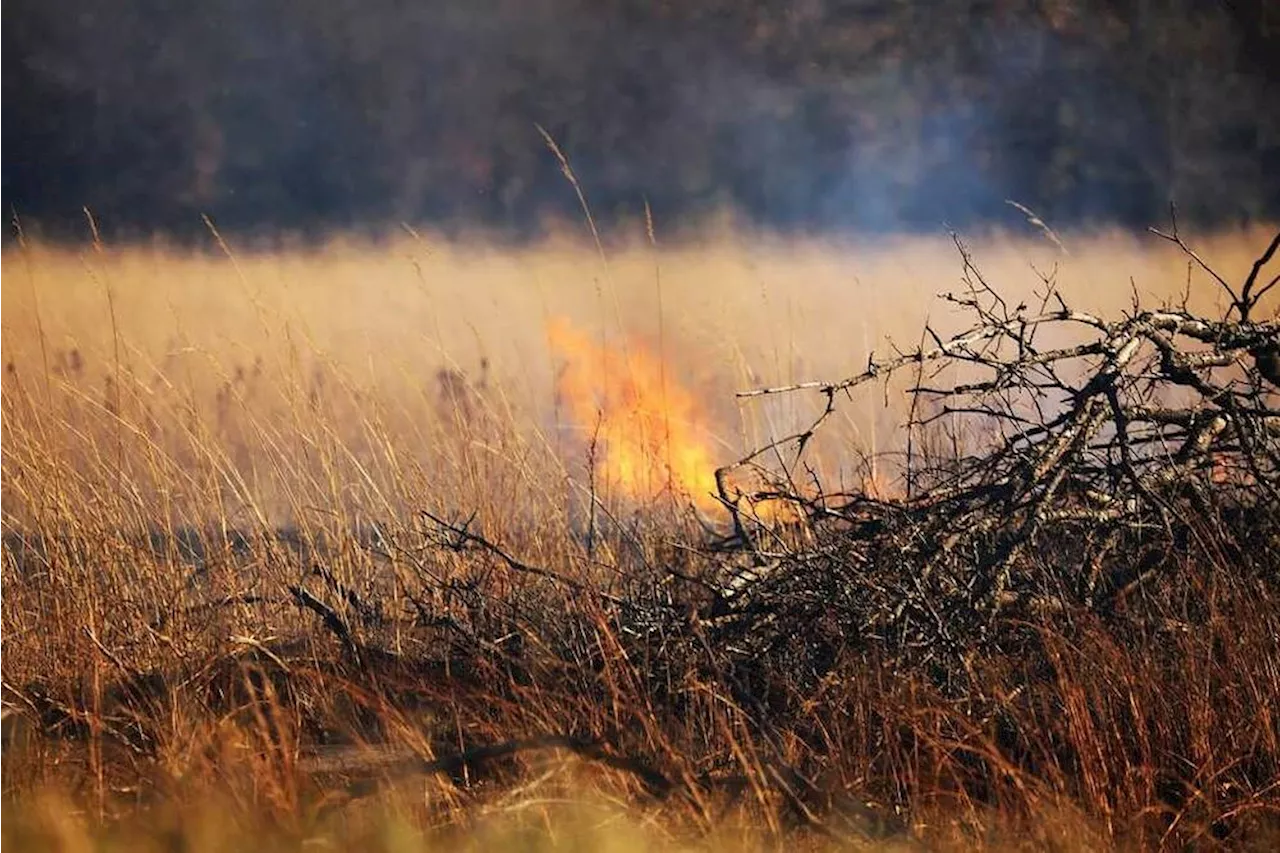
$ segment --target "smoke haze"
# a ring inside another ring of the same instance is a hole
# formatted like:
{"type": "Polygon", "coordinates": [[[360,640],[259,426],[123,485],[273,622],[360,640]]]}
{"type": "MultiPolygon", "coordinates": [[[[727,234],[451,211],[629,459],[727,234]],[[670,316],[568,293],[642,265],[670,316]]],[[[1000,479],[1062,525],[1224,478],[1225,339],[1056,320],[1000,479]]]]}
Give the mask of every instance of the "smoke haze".
{"type": "Polygon", "coordinates": [[[200,214],[210,214],[224,229],[262,234],[386,229],[403,222],[529,238],[557,218],[577,217],[577,200],[536,130],[542,125],[562,148],[599,218],[608,225],[640,220],[646,201],[669,230],[725,213],[781,231],[930,231],[1017,219],[1004,199],[1018,199],[1058,225],[1143,225],[1162,219],[1171,201],[1197,223],[1232,226],[1280,216],[1280,104],[1273,51],[1280,56],[1280,21],[1270,3],[968,0],[909,4],[857,1],[647,3],[636,0],[484,0],[474,3],[385,0],[217,0],[193,5],[131,0],[17,0],[4,5],[3,198],[9,209],[48,234],[80,234],[86,205],[110,233],[183,236],[201,230],[200,214]]]}

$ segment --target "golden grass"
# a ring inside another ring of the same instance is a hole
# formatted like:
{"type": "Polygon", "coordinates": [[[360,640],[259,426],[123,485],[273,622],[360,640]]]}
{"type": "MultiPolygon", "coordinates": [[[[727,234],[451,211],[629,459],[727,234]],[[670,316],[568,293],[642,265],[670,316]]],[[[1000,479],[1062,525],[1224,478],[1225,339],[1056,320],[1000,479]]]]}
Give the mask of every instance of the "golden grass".
{"type": "MultiPolygon", "coordinates": [[[[837,243],[724,233],[670,247],[623,240],[603,254],[570,238],[519,249],[407,236],[376,244],[336,239],[318,248],[194,253],[161,247],[12,247],[4,251],[3,324],[4,683],[6,707],[5,840],[22,849],[188,849],[224,849],[260,841],[295,850],[317,839],[355,849],[552,848],[767,848],[798,843],[770,792],[750,787],[719,802],[650,805],[626,773],[601,776],[578,759],[528,760],[470,803],[449,784],[432,782],[324,814],[346,784],[317,782],[298,762],[321,736],[399,744],[420,752],[579,725],[659,755],[676,777],[736,766],[750,785],[767,775],[744,710],[726,707],[707,672],[676,670],[682,711],[661,708],[641,680],[663,661],[633,661],[589,597],[559,597],[537,579],[465,553],[430,559],[379,551],[378,529],[413,530],[418,510],[466,520],[524,561],[607,593],[628,586],[646,566],[688,558],[670,542],[701,535],[679,501],[633,500],[593,481],[591,431],[560,398],[548,324],[561,319],[612,348],[646,347],[705,408],[712,454],[720,465],[803,421],[815,401],[799,396],[739,405],[734,390],[856,373],[891,341],[914,345],[926,318],[944,331],[957,321],[933,296],[959,283],[960,258],[949,238],[837,243]],[[526,642],[555,642],[554,613],[594,627],[601,660],[568,672],[454,671],[449,642],[400,626],[428,569],[435,587],[453,590],[428,604],[455,621],[541,620],[526,642]],[[337,583],[394,617],[361,631],[359,644],[444,667],[432,680],[395,662],[370,684],[337,665],[331,638],[281,591],[314,581],[317,560],[337,583]],[[483,601],[515,603],[535,615],[492,615],[467,596],[478,589],[483,601]],[[136,686],[178,672],[187,680],[153,692],[136,686]],[[53,734],[30,722],[42,713],[58,720],[53,734]]],[[[963,715],[927,689],[857,660],[826,697],[795,697],[800,721],[771,747],[831,775],[831,791],[889,792],[913,805],[887,842],[854,820],[866,849],[904,849],[918,837],[942,849],[1146,846],[1159,819],[1174,839],[1206,839],[1221,814],[1216,777],[1257,755],[1280,755],[1266,698],[1275,692],[1273,616],[1243,592],[1220,605],[1247,625],[1129,654],[1103,628],[1087,631],[1089,656],[1062,640],[1058,692],[1025,709],[1037,774],[994,752],[994,733],[963,729],[963,715]],[[1206,787],[1172,805],[1155,799],[1162,761],[1193,761],[1206,787]],[[973,762],[1007,769],[980,802],[969,784],[973,762]],[[1207,700],[1184,669],[1231,684],[1230,702],[1207,700]],[[1250,651],[1223,664],[1213,651],[1226,636],[1250,651]],[[1143,732],[1144,767],[1109,718],[1120,732],[1143,732]],[[825,758],[805,738],[833,747],[825,758]]],[[[1115,315],[1138,293],[1146,304],[1179,299],[1214,314],[1224,302],[1214,283],[1165,243],[1117,234],[1064,235],[1068,255],[1046,240],[988,236],[969,244],[985,275],[1010,299],[1028,297],[1046,274],[1077,308],[1115,315]]],[[[892,394],[848,407],[824,450],[837,477],[854,453],[898,446],[903,403],[892,394]]],[[[1241,280],[1271,231],[1209,235],[1194,245],[1229,280],[1241,280]]],[[[993,661],[992,683],[1018,683],[1017,661],[993,661]]],[[[1263,788],[1252,801],[1265,816],[1276,798],[1263,788]]]]}
{"type": "MultiPolygon", "coordinates": [[[[961,269],[950,239],[901,238],[846,244],[724,235],[664,250],[634,240],[599,256],[592,248],[567,239],[521,250],[402,237],[377,246],[338,239],[317,249],[223,255],[215,245],[202,255],[160,248],[125,247],[75,252],[42,246],[6,250],[3,301],[5,392],[38,401],[72,395],[106,407],[120,400],[128,425],[157,427],[187,411],[241,475],[266,442],[245,440],[244,432],[272,432],[278,457],[298,436],[290,419],[325,395],[334,431],[348,446],[370,442],[358,425],[372,417],[399,454],[415,455],[426,442],[421,426],[438,408],[447,372],[495,391],[489,403],[540,445],[581,450],[581,440],[555,395],[556,357],[548,345],[548,323],[561,318],[617,347],[630,337],[644,342],[706,406],[719,465],[798,424],[816,402],[801,395],[738,406],[731,392],[761,385],[846,376],[864,367],[869,352],[915,343],[926,318],[946,330],[952,315],[934,296],[957,285],[961,269]]],[[[1076,307],[1110,314],[1125,308],[1135,291],[1148,303],[1176,299],[1187,288],[1194,308],[1222,305],[1222,292],[1172,248],[1155,240],[1115,234],[1066,238],[1067,256],[1046,240],[987,238],[972,246],[986,275],[1012,299],[1029,295],[1040,274],[1052,274],[1076,307]]],[[[867,447],[892,446],[902,407],[895,398],[887,406],[845,407],[842,439],[867,447]]],[[[1260,231],[1208,237],[1199,246],[1229,280],[1241,279],[1266,234],[1260,231]]],[[[261,470],[263,511],[279,522],[289,513],[261,470]]]]}

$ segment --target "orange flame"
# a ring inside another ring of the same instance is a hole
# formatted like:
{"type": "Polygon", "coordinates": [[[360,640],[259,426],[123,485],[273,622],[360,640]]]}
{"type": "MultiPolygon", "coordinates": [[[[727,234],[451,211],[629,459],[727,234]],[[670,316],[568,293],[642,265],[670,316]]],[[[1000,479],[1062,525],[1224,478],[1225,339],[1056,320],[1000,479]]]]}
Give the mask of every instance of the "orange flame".
{"type": "Polygon", "coordinates": [[[705,418],[694,395],[664,372],[662,362],[634,341],[621,350],[601,346],[563,320],[554,320],[549,324],[548,335],[552,348],[565,362],[557,383],[557,392],[567,404],[574,420],[596,443],[596,473],[604,482],[638,498],[654,498],[668,490],[691,499],[703,509],[717,506],[715,470],[705,418]]]}

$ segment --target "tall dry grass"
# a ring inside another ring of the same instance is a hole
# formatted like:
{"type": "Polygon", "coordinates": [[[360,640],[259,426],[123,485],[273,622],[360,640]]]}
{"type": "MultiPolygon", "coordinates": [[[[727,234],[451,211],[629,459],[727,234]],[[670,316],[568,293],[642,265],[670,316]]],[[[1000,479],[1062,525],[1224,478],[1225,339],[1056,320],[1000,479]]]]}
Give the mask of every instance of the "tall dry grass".
{"type": "MultiPolygon", "coordinates": [[[[521,250],[406,236],[375,245],[336,240],[320,248],[251,252],[215,243],[202,254],[155,247],[13,247],[4,253],[3,360],[5,811],[24,827],[5,839],[34,847],[58,832],[69,850],[103,826],[132,839],[154,814],[171,835],[211,849],[268,834],[290,848],[319,833],[358,846],[382,832],[386,850],[449,843],[498,814],[536,815],[537,838],[556,840],[560,800],[608,798],[657,843],[776,844],[797,834],[815,844],[1093,848],[1257,844],[1277,839],[1280,611],[1267,584],[1237,577],[1227,559],[1186,558],[1205,618],[1138,634],[1089,618],[1036,626],[1041,652],[974,661],[986,688],[982,712],[859,649],[832,647],[830,669],[814,682],[785,671],[726,672],[692,634],[626,623],[609,602],[675,595],[666,572],[711,559],[684,548],[717,521],[685,512],[678,498],[638,501],[594,481],[590,424],[577,423],[559,395],[547,323],[562,318],[611,347],[647,347],[703,402],[714,455],[726,463],[806,418],[804,399],[740,407],[732,392],[753,386],[854,374],[890,340],[914,344],[926,317],[945,330],[950,319],[933,296],[958,281],[961,264],[950,240],[911,238],[840,244],[723,234],[669,248],[625,241],[604,251],[567,239],[521,250]],[[548,746],[404,777],[364,765],[389,750],[427,758],[550,733],[603,739],[610,753],[548,746]],[[419,511],[464,523],[504,553],[434,540],[419,511]]],[[[1016,300],[1052,275],[1077,308],[1115,315],[1132,301],[1181,300],[1219,314],[1218,286],[1165,245],[1127,235],[1065,235],[1066,254],[1048,241],[987,236],[971,246],[989,280],[1016,300]]],[[[879,403],[848,411],[822,451],[837,479],[856,453],[898,446],[904,405],[888,391],[879,403]]],[[[1206,236],[1196,247],[1230,280],[1241,279],[1270,232],[1206,236]]]]}
{"type": "MultiPolygon", "coordinates": [[[[847,375],[864,366],[869,353],[916,342],[926,317],[945,330],[948,310],[933,298],[959,281],[958,259],[950,240],[905,238],[843,244],[723,236],[663,250],[636,240],[601,254],[568,239],[518,251],[405,237],[379,246],[338,241],[310,250],[225,255],[215,244],[204,255],[138,246],[74,252],[39,246],[8,250],[3,296],[5,388],[12,403],[62,411],[121,408],[117,444],[165,430],[175,434],[156,444],[183,467],[199,445],[219,458],[231,480],[251,477],[259,512],[278,522],[294,511],[282,490],[302,471],[283,472],[316,407],[324,407],[326,434],[364,459],[388,442],[400,455],[392,470],[441,441],[422,433],[445,397],[468,384],[488,387],[490,408],[541,446],[564,451],[578,432],[555,397],[556,358],[547,345],[547,323],[557,317],[618,346],[626,335],[644,341],[705,403],[716,454],[723,462],[800,422],[806,401],[791,398],[739,408],[731,392],[758,385],[847,375]]],[[[1051,273],[1077,308],[1109,314],[1125,308],[1135,291],[1147,301],[1174,299],[1186,288],[1196,309],[1222,305],[1222,294],[1209,278],[1168,247],[1129,235],[1067,238],[1068,256],[1047,240],[986,239],[974,247],[991,281],[1017,299],[1051,273]]],[[[845,412],[844,437],[861,446],[891,442],[902,413],[891,400],[889,407],[845,412]]],[[[1202,248],[1229,279],[1241,278],[1265,233],[1211,237],[1202,248]]]]}

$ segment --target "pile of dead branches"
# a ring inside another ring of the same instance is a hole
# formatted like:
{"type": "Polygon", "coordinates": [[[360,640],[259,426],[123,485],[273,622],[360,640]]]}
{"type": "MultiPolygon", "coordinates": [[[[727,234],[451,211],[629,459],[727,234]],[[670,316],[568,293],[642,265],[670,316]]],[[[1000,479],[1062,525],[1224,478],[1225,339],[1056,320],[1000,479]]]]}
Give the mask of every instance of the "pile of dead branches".
{"type": "Polygon", "coordinates": [[[732,588],[719,603],[725,640],[758,652],[814,634],[814,625],[832,623],[850,643],[867,639],[925,659],[961,660],[990,641],[1007,642],[1010,625],[1085,611],[1104,615],[1153,598],[1183,561],[1205,555],[1245,566],[1280,540],[1280,322],[1259,317],[1262,300],[1280,281],[1262,274],[1280,246],[1278,233],[1239,287],[1218,276],[1173,229],[1156,233],[1176,244],[1226,290],[1230,305],[1218,319],[1196,316],[1183,305],[1148,311],[1137,303],[1117,320],[1075,310],[1047,277],[1035,303],[1011,305],[990,285],[960,241],[964,288],[943,297],[973,319],[969,328],[947,337],[927,328],[924,345],[883,360],[871,358],[864,372],[844,380],[755,390],[741,396],[820,393],[827,403],[813,424],[720,471],[721,497],[734,516],[734,535],[721,545],[739,558],[732,588]],[[861,387],[909,378],[910,434],[898,497],[822,490],[806,460],[806,449],[838,407],[861,387]],[[785,538],[754,508],[787,505],[807,535],[785,538]],[[747,497],[727,486],[743,468],[767,473],[770,487],[747,497]]]}

